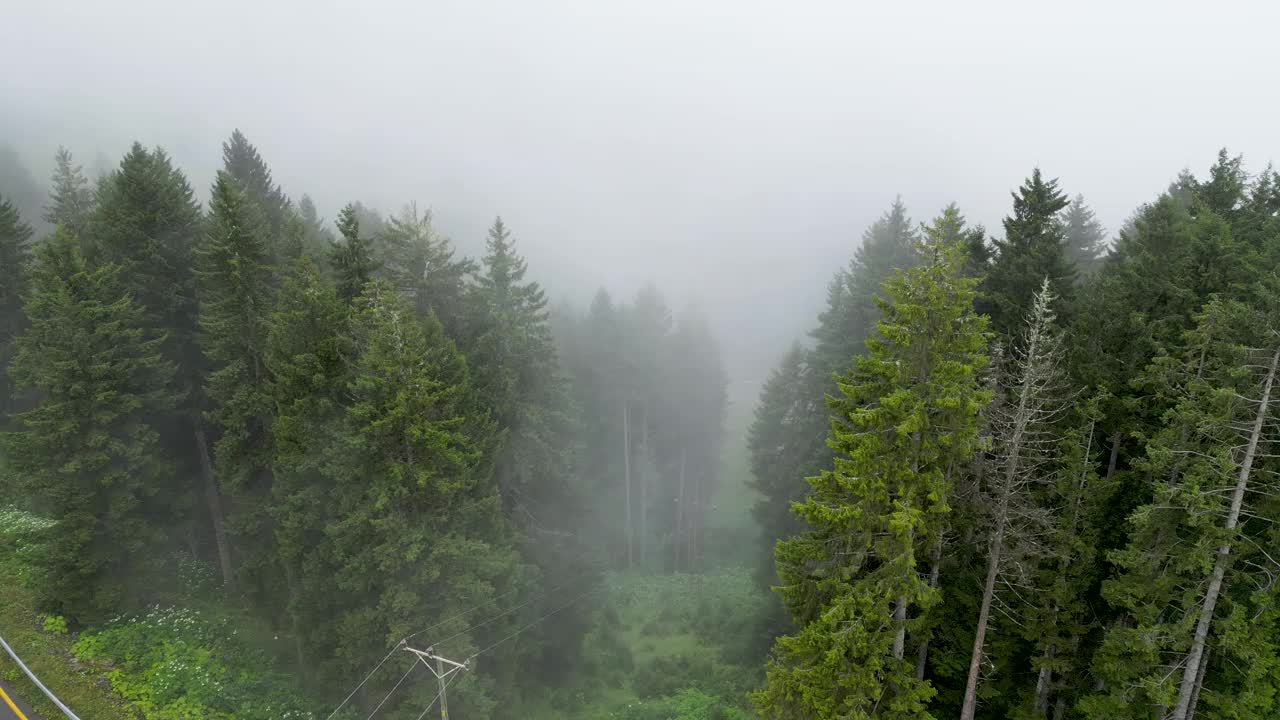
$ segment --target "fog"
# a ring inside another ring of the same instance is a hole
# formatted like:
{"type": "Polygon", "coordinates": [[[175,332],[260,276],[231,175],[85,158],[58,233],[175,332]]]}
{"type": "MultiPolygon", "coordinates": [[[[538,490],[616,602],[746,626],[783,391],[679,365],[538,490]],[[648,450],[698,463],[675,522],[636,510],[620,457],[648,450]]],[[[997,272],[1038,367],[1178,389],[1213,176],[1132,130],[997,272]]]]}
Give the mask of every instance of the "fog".
{"type": "Polygon", "coordinates": [[[1035,4],[1022,2],[565,2],[256,2],[182,3],[154,0],[102,3],[57,1],[8,3],[0,27],[0,136],[43,178],[56,145],[65,144],[91,172],[115,162],[131,140],[167,147],[204,197],[219,161],[219,143],[237,126],[257,145],[290,196],[309,192],[329,219],[349,199],[392,212],[411,199],[433,208],[440,226],[468,254],[476,254],[492,216],[502,214],[554,296],[581,303],[600,284],[627,296],[647,280],[659,284],[675,306],[696,299],[715,319],[735,381],[753,383],[812,321],[832,270],[849,257],[863,228],[900,194],[918,221],[955,200],[970,219],[998,232],[1011,190],[1038,164],[1071,194],[1082,193],[1111,230],[1183,167],[1205,168],[1221,145],[1246,155],[1254,169],[1273,157],[1276,120],[1274,29],[1280,25],[1280,7],[1263,2],[1220,3],[1208,17],[1201,2],[1035,4]]]}

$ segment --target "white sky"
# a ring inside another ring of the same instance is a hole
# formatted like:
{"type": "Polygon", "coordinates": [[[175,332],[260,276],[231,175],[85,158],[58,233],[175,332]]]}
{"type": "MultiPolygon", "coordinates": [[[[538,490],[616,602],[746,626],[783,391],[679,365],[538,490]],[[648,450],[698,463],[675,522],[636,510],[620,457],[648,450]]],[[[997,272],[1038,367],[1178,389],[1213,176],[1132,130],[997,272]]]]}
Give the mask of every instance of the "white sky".
{"type": "Polygon", "coordinates": [[[221,141],[237,126],[258,146],[291,196],[309,191],[328,217],[350,198],[390,211],[409,200],[434,207],[443,229],[472,253],[494,213],[502,213],[552,292],[577,298],[601,283],[628,295],[646,279],[657,282],[676,306],[695,296],[711,312],[742,373],[757,375],[789,340],[811,325],[833,267],[849,257],[863,228],[900,193],[921,221],[954,199],[970,218],[998,231],[1011,191],[1036,164],[1088,199],[1108,228],[1116,228],[1135,206],[1154,197],[1183,166],[1202,172],[1224,144],[1258,170],[1277,155],[1280,2],[1002,2],[666,0],[330,2],[315,0],[124,1],[8,0],[0,16],[0,140],[16,147],[40,175],[59,142],[90,166],[99,150],[114,162],[132,139],[169,148],[203,194],[211,180],[221,141]]]}

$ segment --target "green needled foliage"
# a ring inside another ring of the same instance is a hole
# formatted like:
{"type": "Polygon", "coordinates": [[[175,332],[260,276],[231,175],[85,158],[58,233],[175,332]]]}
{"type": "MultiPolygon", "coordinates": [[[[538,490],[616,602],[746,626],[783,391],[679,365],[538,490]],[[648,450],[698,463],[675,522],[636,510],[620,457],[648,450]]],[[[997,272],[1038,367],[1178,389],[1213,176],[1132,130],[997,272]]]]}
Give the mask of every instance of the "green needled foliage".
{"type": "Polygon", "coordinates": [[[14,341],[27,325],[27,317],[22,308],[29,281],[26,266],[30,259],[29,242],[33,233],[31,227],[23,222],[15,206],[4,197],[0,197],[0,427],[5,427],[15,408],[15,389],[10,377],[9,364],[15,352],[14,341]]]}
{"type": "Polygon", "coordinates": [[[95,202],[94,195],[83,174],[81,166],[74,163],[71,153],[65,148],[60,147],[55,156],[55,170],[52,177],[52,185],[49,195],[49,204],[45,207],[44,220],[53,226],[63,226],[76,237],[84,237],[95,202]]]}
{"type": "Polygon", "coordinates": [[[397,216],[390,218],[379,234],[377,248],[380,252],[379,262],[383,275],[412,306],[420,322],[425,322],[428,315],[433,313],[442,325],[447,336],[456,340],[462,338],[467,319],[466,315],[468,280],[477,269],[476,264],[469,259],[456,259],[452,242],[438,233],[434,226],[431,211],[419,212],[416,204],[410,204],[397,216]]]}
{"type": "Polygon", "coordinates": [[[339,296],[348,301],[352,300],[358,295],[375,273],[377,265],[373,255],[372,244],[367,236],[362,236],[358,209],[355,204],[347,204],[340,213],[336,224],[342,239],[332,243],[329,259],[336,281],[339,296]]]}
{"type": "Polygon", "coordinates": [[[278,238],[284,233],[289,219],[293,213],[292,203],[279,186],[274,183],[270,169],[255,147],[240,130],[236,128],[228,140],[222,144],[223,158],[223,172],[232,177],[260,213],[272,238],[278,238]]]}
{"type": "MultiPolygon", "coordinates": [[[[992,318],[992,327],[1001,337],[1015,337],[1032,306],[1033,298],[1043,279],[1048,277],[1053,294],[1061,299],[1062,308],[1070,308],[1073,300],[1076,271],[1066,252],[1066,235],[1058,214],[1069,204],[1066,196],[1059,190],[1057,180],[1045,180],[1037,167],[1013,196],[1013,214],[1004,219],[1005,238],[994,240],[995,253],[983,288],[992,318]]],[[[1064,323],[1070,316],[1063,312],[1064,323]]]]}
{"type": "Polygon", "coordinates": [[[1105,230],[1090,207],[1086,204],[1083,195],[1077,195],[1064,210],[1060,219],[1064,236],[1064,250],[1067,260],[1074,265],[1077,273],[1077,280],[1084,280],[1092,276],[1096,271],[1107,251],[1105,230]]]}
{"type": "MultiPolygon", "coordinates": [[[[276,571],[266,556],[268,539],[266,499],[270,497],[272,441],[270,435],[272,409],[269,373],[265,358],[272,291],[266,226],[259,210],[231,176],[220,172],[213,188],[205,240],[198,257],[200,343],[208,368],[204,389],[208,408],[206,416],[218,434],[213,447],[214,467],[222,488],[242,510],[236,515],[232,530],[244,555],[260,574],[276,571]]],[[[210,481],[209,493],[219,489],[210,481]]],[[[221,507],[210,510],[222,514],[221,507]]]]}
{"type": "Polygon", "coordinates": [[[934,693],[928,682],[916,679],[915,658],[905,656],[906,636],[915,622],[934,608],[939,594],[918,571],[921,556],[942,531],[949,510],[949,469],[967,461],[977,446],[977,414],[989,398],[977,379],[986,362],[986,320],[973,312],[974,280],[962,278],[963,253],[957,246],[932,243],[923,248],[924,263],[887,281],[877,336],[867,342],[869,352],[840,383],[842,397],[832,402],[837,415],[829,441],[836,454],[835,468],[811,479],[812,493],[794,509],[814,529],[779,543],[777,553],[783,600],[800,630],[778,640],[763,688],[752,699],[765,718],[928,718],[927,702],[934,693]]]}
{"type": "MultiPolygon", "coordinates": [[[[346,390],[348,404],[328,455],[326,472],[332,479],[332,517],[325,526],[335,572],[332,582],[346,604],[335,623],[339,654],[355,669],[376,661],[387,643],[430,620],[446,617],[468,605],[517,587],[523,576],[488,460],[496,436],[493,424],[476,402],[463,357],[434,321],[420,326],[407,305],[383,282],[372,282],[361,294],[349,333],[353,354],[346,390]]],[[[479,638],[467,633],[440,649],[461,654],[479,644],[479,638]]],[[[447,633],[459,631],[467,624],[456,620],[447,633]]]]}
{"type": "Polygon", "coordinates": [[[1205,308],[1180,357],[1159,357],[1149,370],[1144,384],[1173,402],[1161,428],[1150,440],[1139,470],[1153,481],[1152,499],[1133,512],[1129,545],[1111,555],[1121,572],[1105,586],[1107,598],[1128,615],[1108,632],[1093,669],[1106,689],[1087,698],[1080,705],[1091,718],[1187,718],[1191,697],[1211,714],[1229,708],[1232,718],[1275,717],[1280,648],[1273,633],[1256,631],[1276,624],[1274,577],[1279,568],[1267,549],[1276,519],[1269,448],[1274,447],[1274,384],[1280,352],[1269,312],[1275,304],[1265,300],[1256,306],[1216,299],[1205,308]]]}
{"type": "Polygon", "coordinates": [[[143,330],[143,310],[132,300],[116,266],[88,267],[69,231],[64,228],[38,247],[32,270],[32,289],[26,308],[31,325],[19,339],[12,370],[19,383],[40,392],[39,405],[17,417],[21,429],[5,436],[5,451],[33,505],[58,524],[38,563],[42,574],[41,599],[43,606],[81,622],[99,621],[122,608],[136,607],[145,590],[135,582],[136,572],[153,563],[166,538],[165,525],[156,519],[171,514],[173,497],[162,490],[173,465],[165,460],[153,422],[172,406],[169,384],[174,370],[161,354],[163,339],[143,330]]]}

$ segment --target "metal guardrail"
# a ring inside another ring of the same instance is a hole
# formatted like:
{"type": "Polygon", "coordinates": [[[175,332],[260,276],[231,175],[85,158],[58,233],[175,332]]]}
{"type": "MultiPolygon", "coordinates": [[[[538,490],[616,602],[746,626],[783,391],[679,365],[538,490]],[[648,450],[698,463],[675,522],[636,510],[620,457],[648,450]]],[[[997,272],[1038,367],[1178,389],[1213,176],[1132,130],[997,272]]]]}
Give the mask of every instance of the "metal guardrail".
{"type": "Polygon", "coordinates": [[[18,665],[33,683],[71,720],[80,720],[75,714],[52,693],[23,662],[16,653],[4,639],[0,637],[0,644],[6,652],[18,665]]]}

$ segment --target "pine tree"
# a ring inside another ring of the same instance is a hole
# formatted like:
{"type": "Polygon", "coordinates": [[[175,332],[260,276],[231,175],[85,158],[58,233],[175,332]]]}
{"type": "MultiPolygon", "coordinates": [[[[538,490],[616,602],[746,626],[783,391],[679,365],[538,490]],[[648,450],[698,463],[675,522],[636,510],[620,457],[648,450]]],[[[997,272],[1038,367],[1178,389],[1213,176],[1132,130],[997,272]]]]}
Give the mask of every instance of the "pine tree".
{"type": "MultiPolygon", "coordinates": [[[[1058,215],[1068,204],[1066,196],[1059,190],[1057,180],[1045,180],[1037,167],[1013,196],[1014,206],[1012,215],[1004,219],[1005,238],[994,240],[995,254],[983,287],[987,300],[981,307],[991,315],[993,328],[1001,337],[1014,338],[1032,305],[1034,295],[1045,277],[1049,278],[1053,293],[1061,299],[1061,307],[1065,309],[1071,306],[1076,273],[1066,254],[1064,229],[1058,215]]],[[[1068,313],[1062,312],[1064,321],[1069,321],[1068,313]]]]}
{"type": "Polygon", "coordinates": [[[829,443],[837,453],[835,468],[811,479],[812,493],[796,510],[813,530],[779,543],[777,553],[783,601],[800,628],[796,634],[778,639],[763,688],[752,699],[765,718],[809,717],[825,720],[840,717],[927,718],[931,686],[916,676],[915,659],[905,657],[907,635],[919,616],[928,614],[937,601],[937,590],[915,571],[921,549],[933,547],[948,512],[948,468],[967,461],[977,441],[976,415],[987,399],[976,378],[986,361],[986,320],[972,311],[975,281],[961,277],[964,258],[959,247],[928,245],[923,265],[901,273],[886,283],[878,335],[867,342],[869,352],[840,383],[841,397],[832,404],[841,421],[833,424],[829,443]]]}
{"type": "Polygon", "coordinates": [[[43,607],[82,622],[97,621],[131,606],[145,585],[137,573],[155,562],[165,539],[164,523],[155,520],[172,511],[160,489],[173,468],[165,460],[152,422],[173,406],[167,389],[174,369],[161,355],[162,339],[143,330],[143,310],[131,298],[116,266],[88,267],[68,229],[63,228],[37,248],[27,312],[32,325],[19,339],[12,370],[18,382],[41,393],[38,406],[19,415],[21,430],[5,436],[5,449],[36,509],[59,523],[39,560],[42,578],[39,590],[43,607]]]}
{"type": "Polygon", "coordinates": [[[15,206],[0,195],[0,427],[6,426],[9,418],[16,408],[14,387],[9,377],[9,365],[15,351],[14,341],[28,324],[23,305],[28,286],[26,266],[30,258],[29,242],[33,233],[31,227],[23,222],[15,206]]]}
{"type": "Polygon", "coordinates": [[[84,237],[93,208],[94,196],[82,172],[81,166],[75,165],[71,153],[61,146],[55,156],[55,166],[49,198],[50,204],[45,207],[44,220],[54,226],[61,225],[65,227],[76,237],[84,237]]]}
{"type": "Polygon", "coordinates": [[[223,172],[230,176],[246,194],[249,201],[255,205],[265,221],[270,238],[277,238],[282,235],[293,209],[292,204],[279,185],[274,183],[271,172],[255,146],[251,144],[240,130],[236,129],[228,140],[222,144],[223,156],[223,172]]]}
{"type": "MultiPolygon", "coordinates": [[[[267,512],[263,502],[270,493],[271,419],[270,383],[265,357],[271,298],[271,276],[268,253],[267,228],[258,208],[229,174],[220,171],[213,187],[206,240],[199,255],[200,305],[200,342],[210,369],[204,389],[210,405],[207,416],[220,433],[213,449],[217,473],[223,485],[242,497],[245,511],[237,518],[245,552],[254,556],[266,541],[260,528],[267,512]]],[[[224,577],[231,577],[231,567],[223,565],[224,577]]],[[[220,559],[229,564],[229,554],[224,552],[220,559]]],[[[220,490],[213,486],[209,492],[217,494],[220,490]]]]}
{"type": "Polygon", "coordinates": [[[353,300],[372,278],[377,268],[373,254],[371,241],[366,236],[361,236],[361,226],[356,206],[348,203],[339,215],[337,226],[343,240],[333,242],[329,260],[336,278],[339,296],[347,300],[353,300]]]}
{"type": "Polygon", "coordinates": [[[1092,209],[1086,204],[1082,195],[1077,195],[1062,214],[1060,221],[1064,231],[1065,253],[1067,260],[1075,266],[1078,278],[1082,280],[1093,276],[1107,251],[1105,231],[1092,209]]]}

